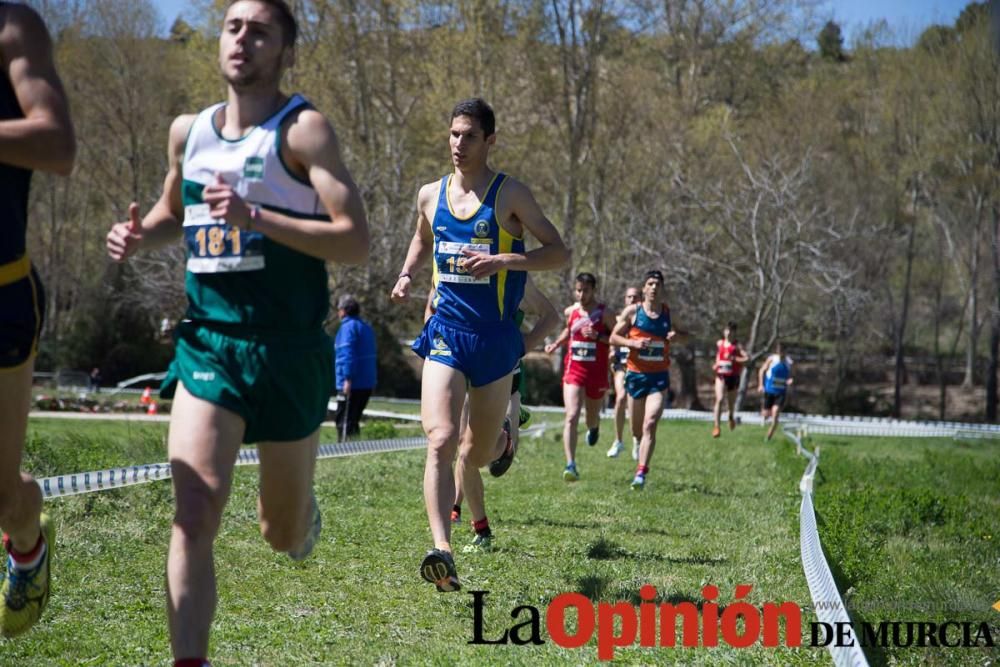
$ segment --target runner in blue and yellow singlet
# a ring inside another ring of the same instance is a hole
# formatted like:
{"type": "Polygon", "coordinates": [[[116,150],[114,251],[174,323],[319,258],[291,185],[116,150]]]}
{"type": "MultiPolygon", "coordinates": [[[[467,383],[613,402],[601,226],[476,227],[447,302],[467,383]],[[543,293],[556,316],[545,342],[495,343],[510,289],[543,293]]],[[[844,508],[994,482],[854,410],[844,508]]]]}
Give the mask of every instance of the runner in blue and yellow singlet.
{"type": "Polygon", "coordinates": [[[175,661],[205,662],[216,598],[212,547],[228,497],[236,457],[242,442],[257,442],[260,457],[258,515],[262,535],[273,549],[300,561],[312,551],[322,526],[319,505],[312,489],[319,432],[333,384],[331,344],[322,327],[329,307],[325,261],[360,263],[368,256],[368,230],[360,195],[341,157],[337,139],[330,123],[303,98],[280,91],[281,76],[294,63],[297,25],[285,0],[232,0],[227,7],[219,43],[221,71],[228,86],[227,100],[194,115],[179,116],[170,127],[167,176],[160,199],[141,221],[136,203],[129,206],[129,221],[116,224],[107,237],[108,253],[121,262],[139,249],[150,249],[183,237],[187,250],[187,314],[176,330],[176,352],[161,393],[173,399],[168,441],[176,508],[167,561],[168,622],[175,661]]]}
{"type": "MultiPolygon", "coordinates": [[[[450,542],[450,512],[456,492],[451,467],[458,450],[457,467],[464,484],[474,485],[473,471],[499,457],[497,437],[509,402],[511,375],[523,353],[523,341],[515,321],[525,282],[525,272],[560,268],[570,256],[554,226],[546,219],[527,186],[487,166],[489,151],[496,141],[494,111],[480,98],[460,102],[451,113],[450,146],[454,172],[419,189],[417,225],[402,270],[390,296],[395,303],[408,300],[413,273],[430,258],[436,295],[433,314],[414,344],[413,350],[423,358],[421,417],[429,441],[424,476],[424,495],[434,546],[421,563],[421,575],[442,591],[460,590],[450,542]],[[470,409],[468,429],[461,431],[461,411],[468,392],[470,409]],[[542,247],[525,252],[524,232],[532,234],[542,247]]],[[[485,512],[469,496],[469,506],[474,517],[485,512]]]]}
{"type": "Polygon", "coordinates": [[[670,309],[661,297],[663,286],[663,274],[656,269],[645,273],[642,291],[642,302],[627,307],[621,314],[611,336],[611,344],[629,348],[625,384],[629,399],[629,411],[633,437],[641,438],[637,471],[631,484],[633,490],[643,489],[656,443],[657,426],[666,402],[666,394],[669,390],[670,342],[674,337],[670,309]]]}
{"type": "Polygon", "coordinates": [[[30,181],[34,169],[68,176],[75,158],[75,141],[66,96],[53,62],[51,39],[42,19],[30,7],[0,2],[0,527],[4,532],[6,566],[0,591],[0,636],[12,637],[27,631],[39,618],[49,598],[50,565],[55,546],[54,527],[42,510],[42,495],[33,478],[21,470],[35,359],[45,310],[44,291],[26,249],[30,181]]]}

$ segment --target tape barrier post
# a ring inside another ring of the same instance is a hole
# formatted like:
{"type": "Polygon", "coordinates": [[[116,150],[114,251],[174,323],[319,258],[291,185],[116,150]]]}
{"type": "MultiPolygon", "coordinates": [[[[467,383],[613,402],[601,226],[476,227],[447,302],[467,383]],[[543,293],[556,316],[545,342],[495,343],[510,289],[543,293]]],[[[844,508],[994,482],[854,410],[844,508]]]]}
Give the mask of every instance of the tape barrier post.
{"type": "MultiPolygon", "coordinates": [[[[800,508],[800,548],[802,564],[816,615],[819,621],[831,624],[827,627],[839,627],[835,624],[851,622],[823,552],[818,532],[813,501],[813,482],[819,462],[819,450],[811,451],[802,444],[806,426],[800,426],[797,434],[791,433],[786,425],[782,432],[796,445],[797,451],[809,461],[799,484],[802,497],[800,508]]],[[[833,641],[827,645],[832,658],[837,667],[868,667],[867,660],[856,638],[851,646],[835,646],[833,641]]]]}
{"type": "MultiPolygon", "coordinates": [[[[45,498],[56,498],[126,487],[171,478],[171,465],[165,462],[55,476],[36,480],[45,498]]],[[[324,459],[374,453],[420,449],[426,447],[426,438],[401,438],[320,445],[317,458],[324,459]]],[[[236,466],[260,464],[257,448],[241,448],[237,456],[236,466]]]]}

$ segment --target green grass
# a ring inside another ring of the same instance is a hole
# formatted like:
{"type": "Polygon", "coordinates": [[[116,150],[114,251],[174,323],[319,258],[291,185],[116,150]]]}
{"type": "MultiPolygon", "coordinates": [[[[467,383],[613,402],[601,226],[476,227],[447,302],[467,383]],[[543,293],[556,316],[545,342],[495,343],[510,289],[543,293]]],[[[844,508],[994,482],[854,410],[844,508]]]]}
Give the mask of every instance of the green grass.
{"type": "MultiPolygon", "coordinates": [[[[669,422],[660,426],[660,444],[645,492],[630,492],[631,458],[605,459],[613,428],[605,422],[597,447],[579,446],[580,483],[565,485],[558,416],[537,413],[531,423],[550,422],[542,438],[525,440],[513,469],[501,481],[486,477],[487,500],[497,551],[481,555],[456,555],[465,590],[489,590],[484,634],[491,639],[513,624],[510,611],[521,604],[541,608],[542,646],[473,646],[471,595],[439,594],[419,578],[417,566],[430,541],[421,492],[423,451],[323,460],[317,470],[317,491],[324,514],[324,535],[311,560],[297,566],[270,550],[259,535],[255,518],[256,470],[239,467],[216,549],[220,601],[211,640],[215,665],[386,664],[547,665],[596,663],[596,641],[580,649],[562,649],[547,639],[543,608],[559,593],[576,591],[598,601],[636,600],[640,585],[654,584],[660,601],[701,600],[702,585],[718,585],[720,606],[731,603],[736,584],[752,584],[751,604],[791,600],[805,605],[810,601],[799,559],[797,482],[806,463],[785,439],[764,445],[761,428],[746,426],[713,442],[706,424],[669,422]]],[[[932,587],[966,592],[978,598],[998,597],[997,443],[957,444],[942,440],[916,440],[824,439],[816,502],[828,555],[845,584],[855,587],[853,602],[923,598],[932,587]]],[[[169,665],[164,602],[163,570],[172,508],[169,483],[158,483],[48,502],[59,531],[54,593],[43,621],[25,637],[0,644],[0,665],[169,665]]],[[[42,475],[165,460],[165,425],[32,420],[26,467],[42,475]]],[[[830,664],[826,649],[753,648],[618,649],[615,660],[627,664],[830,664]]],[[[996,655],[966,649],[937,653],[911,648],[889,656],[905,664],[921,664],[930,655],[941,664],[980,664],[996,655]]],[[[368,426],[370,435],[413,435],[416,425],[368,426]]],[[[472,538],[471,530],[463,524],[452,539],[457,551],[472,538]]],[[[866,610],[867,620],[898,618],[898,614],[866,610]]],[[[378,406],[411,413],[415,406],[378,406]]]]}
{"type": "MultiPolygon", "coordinates": [[[[935,439],[847,438],[830,436],[816,440],[822,445],[820,467],[822,483],[815,490],[821,540],[841,592],[850,591],[848,606],[855,621],[911,620],[940,622],[949,620],[992,623],[994,639],[1000,642],[1000,614],[990,608],[1000,597],[1000,447],[1000,443],[935,439]]],[[[1000,650],[912,649],[889,648],[867,652],[872,663],[913,661],[915,653],[929,664],[953,664],[958,652],[970,664],[983,664],[1000,659],[1000,650]]]]}

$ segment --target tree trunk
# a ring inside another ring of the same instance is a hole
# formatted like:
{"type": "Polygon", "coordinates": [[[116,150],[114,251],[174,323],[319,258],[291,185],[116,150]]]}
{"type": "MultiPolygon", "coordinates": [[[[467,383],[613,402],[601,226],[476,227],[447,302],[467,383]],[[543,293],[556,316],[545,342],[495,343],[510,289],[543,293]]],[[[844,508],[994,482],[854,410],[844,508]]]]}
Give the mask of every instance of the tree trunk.
{"type": "Polygon", "coordinates": [[[998,394],[998,353],[1000,353],[1000,204],[995,203],[992,208],[993,214],[992,256],[993,264],[993,289],[995,301],[991,318],[991,329],[989,351],[989,361],[986,380],[986,401],[985,412],[986,420],[990,422],[996,422],[998,414],[997,406],[998,394]]]}
{"type": "Polygon", "coordinates": [[[976,221],[971,248],[970,267],[969,271],[970,279],[969,290],[969,325],[966,355],[966,366],[962,386],[968,388],[974,387],[975,381],[975,364],[979,337],[978,302],[978,291],[981,227],[983,212],[983,196],[978,196],[976,202],[976,221]]]}
{"type": "MultiPolygon", "coordinates": [[[[943,272],[939,272],[935,287],[934,330],[934,352],[936,373],[939,389],[939,418],[942,422],[945,418],[946,404],[946,385],[942,352],[940,342],[940,336],[943,292],[943,272]]],[[[943,246],[943,242],[938,244],[939,252],[939,262],[944,262],[940,250],[943,246]]]]}
{"type": "Polygon", "coordinates": [[[908,226],[907,239],[906,267],[900,316],[894,339],[895,352],[894,369],[893,417],[899,418],[901,414],[902,399],[901,392],[902,385],[905,381],[904,347],[905,331],[908,315],[916,230],[916,219],[914,218],[908,226]]]}
{"type": "Polygon", "coordinates": [[[695,410],[705,410],[704,406],[700,401],[697,389],[697,375],[695,350],[689,345],[675,347],[674,357],[680,372],[680,391],[674,403],[674,407],[695,410]]]}

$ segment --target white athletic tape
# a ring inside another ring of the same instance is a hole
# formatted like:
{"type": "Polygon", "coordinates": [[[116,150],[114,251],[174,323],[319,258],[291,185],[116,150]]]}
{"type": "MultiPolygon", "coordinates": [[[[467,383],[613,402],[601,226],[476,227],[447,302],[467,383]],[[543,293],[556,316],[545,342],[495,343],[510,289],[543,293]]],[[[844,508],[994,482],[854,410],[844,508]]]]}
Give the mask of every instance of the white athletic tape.
{"type": "MultiPolygon", "coordinates": [[[[784,427],[783,432],[796,446],[798,453],[807,458],[808,463],[799,484],[802,497],[800,508],[800,548],[802,564],[813,603],[814,610],[819,621],[839,627],[836,623],[849,623],[850,619],[822,550],[812,498],[814,476],[819,464],[819,449],[812,453],[803,446],[801,437],[794,435],[784,427]]],[[[868,667],[868,662],[856,639],[851,646],[835,646],[833,641],[828,646],[832,658],[836,666],[868,667]]]]}
{"type": "MultiPolygon", "coordinates": [[[[171,478],[171,468],[169,462],[143,465],[55,476],[36,480],[45,498],[55,498],[126,487],[171,478]]],[[[349,442],[319,445],[317,459],[321,459],[384,452],[426,448],[426,439],[421,437],[349,442]]],[[[256,465],[260,463],[257,448],[240,448],[235,465],[256,465]]]]}

